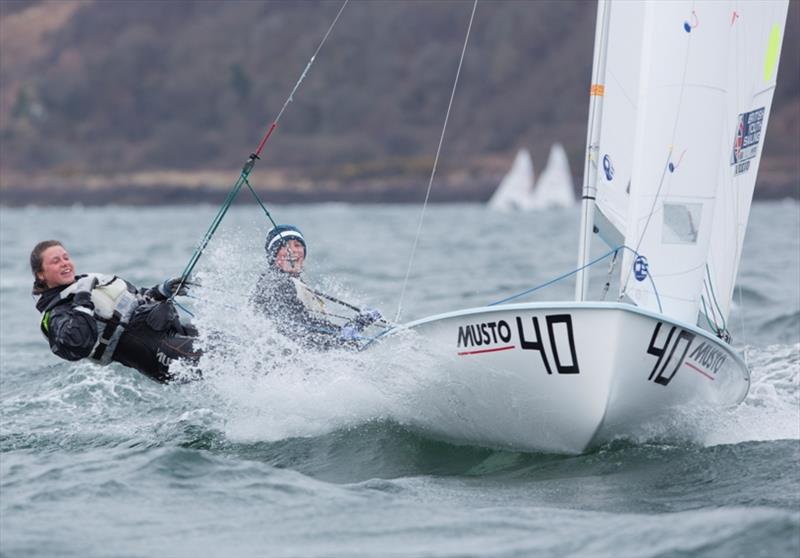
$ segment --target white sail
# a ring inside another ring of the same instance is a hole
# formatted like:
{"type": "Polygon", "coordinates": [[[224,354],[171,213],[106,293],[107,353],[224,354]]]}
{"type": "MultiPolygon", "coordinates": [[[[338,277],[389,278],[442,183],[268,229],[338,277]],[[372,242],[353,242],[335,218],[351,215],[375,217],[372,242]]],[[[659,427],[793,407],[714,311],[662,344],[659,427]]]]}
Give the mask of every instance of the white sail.
{"type": "Polygon", "coordinates": [[[528,210],[530,203],[530,199],[534,183],[534,168],[530,153],[525,149],[519,149],[511,169],[506,175],[488,202],[489,208],[497,210],[528,210]]]}
{"type": "Polygon", "coordinates": [[[598,212],[595,223],[601,238],[613,247],[621,245],[625,236],[629,202],[629,193],[633,160],[634,134],[638,102],[640,64],[644,10],[644,2],[609,2],[604,9],[610,11],[605,70],[605,75],[598,77],[603,90],[597,92],[602,98],[603,106],[599,140],[592,164],[597,166],[597,185],[596,200],[598,212]]]}
{"type": "Polygon", "coordinates": [[[719,332],[726,330],[735,281],[769,117],[789,1],[767,1],[738,2],[730,17],[729,53],[728,86],[725,109],[725,125],[723,129],[717,204],[714,213],[710,251],[701,307],[719,332]]]}
{"type": "Polygon", "coordinates": [[[733,1],[670,1],[645,4],[639,93],[634,144],[630,204],[624,243],[638,253],[625,252],[622,269],[622,291],[640,306],[688,323],[696,322],[710,241],[722,146],[720,141],[726,122],[725,104],[727,95],[730,21],[733,1]]]}
{"type": "Polygon", "coordinates": [[[544,209],[558,207],[573,207],[576,202],[573,183],[567,155],[561,143],[555,143],[551,147],[547,165],[537,181],[531,197],[530,209],[544,209]]]}

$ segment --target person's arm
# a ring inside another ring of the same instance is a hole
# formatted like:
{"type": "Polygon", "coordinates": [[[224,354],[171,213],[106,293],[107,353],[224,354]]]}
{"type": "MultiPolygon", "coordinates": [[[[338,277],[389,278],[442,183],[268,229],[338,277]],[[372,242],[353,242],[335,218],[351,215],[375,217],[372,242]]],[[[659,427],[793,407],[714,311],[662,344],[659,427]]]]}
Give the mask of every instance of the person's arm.
{"type": "Polygon", "coordinates": [[[66,360],[74,361],[89,357],[97,339],[97,324],[93,314],[94,307],[88,294],[84,297],[76,296],[71,303],[62,304],[50,310],[45,318],[50,347],[53,353],[66,360]]]}
{"type": "Polygon", "coordinates": [[[188,290],[192,283],[188,281],[183,281],[182,277],[176,277],[164,281],[150,288],[142,288],[138,290],[139,293],[151,299],[159,302],[167,300],[174,296],[182,296],[187,294],[188,290]]]}

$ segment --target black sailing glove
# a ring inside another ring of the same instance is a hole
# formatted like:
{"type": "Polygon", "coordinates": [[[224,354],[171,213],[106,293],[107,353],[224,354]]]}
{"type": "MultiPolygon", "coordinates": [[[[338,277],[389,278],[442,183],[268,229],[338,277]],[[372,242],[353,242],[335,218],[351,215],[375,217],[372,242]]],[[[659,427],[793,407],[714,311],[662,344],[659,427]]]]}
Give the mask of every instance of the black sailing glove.
{"type": "Polygon", "coordinates": [[[182,277],[176,277],[164,281],[148,290],[146,294],[152,298],[158,301],[166,300],[174,296],[183,296],[187,294],[190,286],[195,284],[188,281],[182,281],[182,277]]]}

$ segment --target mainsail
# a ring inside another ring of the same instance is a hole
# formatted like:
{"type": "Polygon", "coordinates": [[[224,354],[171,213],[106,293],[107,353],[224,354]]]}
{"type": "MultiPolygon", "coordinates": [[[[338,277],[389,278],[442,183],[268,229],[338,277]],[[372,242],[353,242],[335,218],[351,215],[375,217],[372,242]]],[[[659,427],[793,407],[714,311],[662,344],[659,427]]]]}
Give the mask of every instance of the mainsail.
{"type": "Polygon", "coordinates": [[[725,332],[745,233],[774,92],[788,3],[765,0],[737,4],[730,17],[728,84],[725,109],[725,126],[723,131],[717,200],[712,228],[711,245],[701,301],[701,309],[717,331],[725,332]]]}
{"type": "Polygon", "coordinates": [[[489,208],[500,210],[525,210],[529,208],[534,181],[534,168],[530,153],[525,149],[519,149],[511,169],[506,175],[488,202],[489,208]]]}
{"type": "Polygon", "coordinates": [[[736,1],[675,1],[669,2],[607,2],[604,9],[609,10],[607,48],[601,124],[593,162],[597,167],[597,227],[602,237],[615,246],[622,241],[627,246],[622,265],[620,290],[638,305],[693,324],[703,303],[719,331],[727,317],[770,107],[788,2],[741,3],[736,1]]]}

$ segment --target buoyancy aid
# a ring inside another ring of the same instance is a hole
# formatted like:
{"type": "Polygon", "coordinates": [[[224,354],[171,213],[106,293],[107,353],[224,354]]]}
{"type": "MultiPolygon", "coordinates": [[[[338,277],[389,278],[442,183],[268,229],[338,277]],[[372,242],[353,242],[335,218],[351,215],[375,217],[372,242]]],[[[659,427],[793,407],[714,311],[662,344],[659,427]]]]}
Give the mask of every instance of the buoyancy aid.
{"type": "MultiPolygon", "coordinates": [[[[77,308],[92,314],[97,323],[97,339],[88,358],[103,366],[110,363],[119,340],[124,330],[135,310],[145,299],[140,294],[124,280],[116,276],[93,273],[88,273],[88,277],[97,279],[97,284],[91,292],[91,299],[94,306],[93,312],[87,308],[77,308]]],[[[78,287],[76,282],[61,291],[47,306],[44,310],[40,326],[44,335],[48,338],[50,311],[56,306],[73,298],[78,287]]]]}
{"type": "Polygon", "coordinates": [[[327,310],[325,306],[325,302],[321,297],[317,295],[300,279],[296,277],[291,277],[290,279],[295,288],[297,297],[309,311],[315,313],[323,315],[327,315],[327,310]]]}

